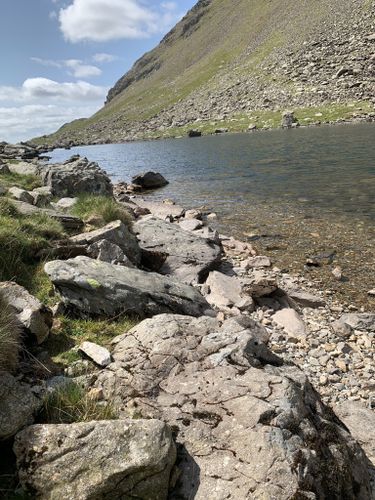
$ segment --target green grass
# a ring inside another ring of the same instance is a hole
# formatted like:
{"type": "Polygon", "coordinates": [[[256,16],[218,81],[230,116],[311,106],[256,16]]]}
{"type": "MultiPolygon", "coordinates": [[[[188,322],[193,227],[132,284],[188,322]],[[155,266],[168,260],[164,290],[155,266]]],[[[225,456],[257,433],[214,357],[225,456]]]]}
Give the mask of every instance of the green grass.
{"type": "Polygon", "coordinates": [[[16,369],[18,362],[18,358],[21,342],[21,330],[20,325],[11,307],[10,307],[0,291],[0,370],[13,371],[16,369]]]}
{"type": "Polygon", "coordinates": [[[85,341],[93,342],[106,347],[109,347],[112,339],[117,336],[127,332],[140,321],[135,318],[131,318],[125,317],[114,320],[91,320],[73,319],[66,316],[62,316],[58,320],[48,340],[46,341],[45,346],[51,356],[53,361],[58,365],[67,366],[82,358],[77,350],[78,346],[85,341]]]}
{"type": "Polygon", "coordinates": [[[28,288],[33,270],[32,264],[38,262],[37,254],[40,250],[47,249],[50,244],[50,240],[63,238],[65,233],[60,223],[44,214],[37,214],[26,216],[20,214],[10,200],[6,198],[0,198],[0,281],[14,280],[18,283],[28,288]]]}
{"type": "Polygon", "coordinates": [[[92,225],[99,227],[116,220],[120,220],[130,229],[131,229],[133,221],[129,211],[124,207],[117,203],[113,198],[105,196],[80,195],[77,202],[72,208],[71,213],[81,218],[85,222],[92,218],[92,225]]]}
{"type": "Polygon", "coordinates": [[[84,389],[75,383],[71,382],[63,385],[62,387],[55,390],[45,398],[43,408],[40,419],[43,423],[56,424],[69,424],[77,422],[89,422],[95,420],[110,420],[117,419],[118,416],[113,407],[107,403],[100,403],[84,389]]]}
{"type": "Polygon", "coordinates": [[[23,189],[30,191],[36,188],[41,187],[42,184],[40,178],[31,174],[19,174],[14,172],[7,174],[0,174],[0,184],[7,188],[9,188],[13,186],[17,186],[23,189]]]}

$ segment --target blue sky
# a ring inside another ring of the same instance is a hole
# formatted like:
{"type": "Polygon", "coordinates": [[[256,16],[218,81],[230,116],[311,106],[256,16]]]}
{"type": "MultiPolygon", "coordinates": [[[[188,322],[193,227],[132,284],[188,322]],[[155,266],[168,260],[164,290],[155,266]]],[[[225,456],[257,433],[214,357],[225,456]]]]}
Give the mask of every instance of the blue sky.
{"type": "Polygon", "coordinates": [[[13,142],[52,132],[65,123],[79,117],[89,116],[102,106],[108,89],[121,77],[142,54],[155,46],[166,32],[195,4],[195,0],[2,0],[0,22],[0,140],[13,142]]]}

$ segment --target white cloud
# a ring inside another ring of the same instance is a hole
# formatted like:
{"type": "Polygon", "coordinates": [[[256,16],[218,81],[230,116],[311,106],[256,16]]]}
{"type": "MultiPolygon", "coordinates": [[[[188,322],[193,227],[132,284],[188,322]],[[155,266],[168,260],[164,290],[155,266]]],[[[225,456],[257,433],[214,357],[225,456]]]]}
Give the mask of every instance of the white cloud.
{"type": "Polygon", "coordinates": [[[73,3],[59,11],[60,28],[66,39],[74,43],[87,40],[101,42],[125,38],[134,39],[147,37],[151,35],[164,32],[179,19],[172,11],[174,10],[173,2],[160,3],[158,8],[148,7],[144,1],[138,0],[69,0],[73,3]]]}
{"type": "Polygon", "coordinates": [[[10,142],[16,142],[38,136],[54,132],[65,123],[69,122],[77,118],[91,116],[98,108],[100,104],[92,104],[81,106],[64,106],[53,104],[36,104],[32,105],[28,104],[22,106],[12,107],[0,107],[0,139],[10,142]]]}
{"type": "Polygon", "coordinates": [[[45,78],[40,77],[36,78],[30,78],[25,80],[21,87],[0,86],[0,102],[20,102],[33,101],[47,98],[62,101],[95,101],[104,99],[108,89],[100,86],[96,86],[84,81],[72,82],[65,82],[61,83],[45,78]]]}
{"type": "Polygon", "coordinates": [[[85,65],[79,60],[72,59],[64,61],[66,67],[72,70],[72,75],[77,78],[87,78],[101,75],[102,71],[98,67],[91,65],[85,65]]]}
{"type": "Polygon", "coordinates": [[[93,61],[100,64],[105,63],[109,63],[114,61],[118,59],[118,57],[110,54],[104,53],[98,53],[92,56],[93,61]]]}
{"type": "Polygon", "coordinates": [[[37,57],[31,57],[32,61],[45,66],[60,68],[69,68],[68,74],[77,78],[88,78],[101,75],[102,72],[101,69],[95,66],[86,64],[81,60],[75,59],[71,59],[58,61],[39,58],[37,57]]]}

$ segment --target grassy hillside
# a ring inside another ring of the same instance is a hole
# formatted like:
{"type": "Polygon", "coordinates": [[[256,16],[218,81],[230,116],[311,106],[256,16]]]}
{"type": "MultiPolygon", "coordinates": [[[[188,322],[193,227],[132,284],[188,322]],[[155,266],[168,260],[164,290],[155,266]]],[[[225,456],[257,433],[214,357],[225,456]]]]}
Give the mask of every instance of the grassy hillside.
{"type": "Polygon", "coordinates": [[[134,138],[178,135],[198,120],[204,130],[210,130],[224,123],[229,129],[245,129],[251,122],[261,126],[273,126],[267,116],[287,108],[308,110],[312,106],[309,120],[327,121],[341,107],[344,113],[337,118],[350,118],[353,114],[373,112],[371,98],[375,91],[371,56],[375,49],[371,34],[374,30],[375,2],[366,0],[243,0],[201,0],[161,42],[157,47],[138,60],[130,71],[120,79],[110,91],[105,106],[89,119],[74,121],[47,138],[42,138],[37,142],[72,141],[76,143],[116,142],[134,138]]]}

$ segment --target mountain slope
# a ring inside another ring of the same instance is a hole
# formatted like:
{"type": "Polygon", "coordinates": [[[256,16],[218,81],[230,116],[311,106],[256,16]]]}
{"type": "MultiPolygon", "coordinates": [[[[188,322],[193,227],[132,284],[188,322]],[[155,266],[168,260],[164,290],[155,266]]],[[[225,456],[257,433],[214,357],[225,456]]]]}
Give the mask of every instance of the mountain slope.
{"type": "Polygon", "coordinates": [[[142,137],[154,137],[160,135],[177,135],[197,121],[204,131],[223,125],[235,130],[246,128],[250,122],[260,126],[272,126],[280,120],[280,110],[287,108],[300,109],[300,116],[307,123],[321,119],[334,119],[373,111],[375,64],[375,2],[371,0],[200,0],[196,5],[172,31],[168,33],[158,46],[138,60],[130,71],[119,80],[109,92],[105,106],[89,119],[76,121],[63,127],[43,142],[71,140],[75,143],[113,142],[142,137]]]}

